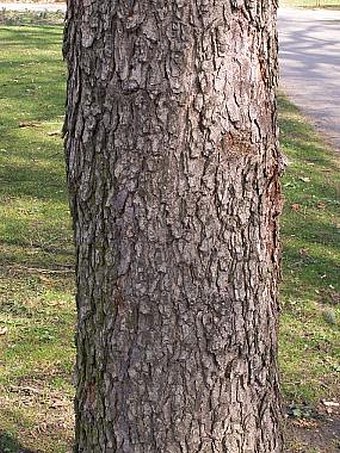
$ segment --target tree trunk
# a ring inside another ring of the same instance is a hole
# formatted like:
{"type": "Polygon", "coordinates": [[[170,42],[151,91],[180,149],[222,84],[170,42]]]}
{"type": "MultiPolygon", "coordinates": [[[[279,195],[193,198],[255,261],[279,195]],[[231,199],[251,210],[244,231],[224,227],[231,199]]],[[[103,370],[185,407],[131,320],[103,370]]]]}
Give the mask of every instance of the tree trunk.
{"type": "Polygon", "coordinates": [[[65,125],[68,180],[77,254],[77,331],[76,452],[97,453],[222,453],[277,453],[282,451],[279,422],[280,414],[277,368],[277,292],[279,260],[277,219],[280,209],[280,192],[278,178],[280,171],[276,118],[277,48],[275,8],[271,1],[213,0],[69,0],[64,49],[69,68],[68,111],[65,125]]]}

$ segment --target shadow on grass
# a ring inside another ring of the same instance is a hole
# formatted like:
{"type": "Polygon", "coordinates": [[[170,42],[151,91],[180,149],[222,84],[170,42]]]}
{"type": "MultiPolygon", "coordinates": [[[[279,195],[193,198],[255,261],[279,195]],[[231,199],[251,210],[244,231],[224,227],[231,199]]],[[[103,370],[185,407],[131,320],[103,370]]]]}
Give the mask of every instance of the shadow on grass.
{"type": "Polygon", "coordinates": [[[2,108],[0,114],[0,304],[1,326],[0,347],[3,351],[1,362],[0,453],[36,453],[62,451],[70,451],[72,443],[72,372],[74,359],[73,334],[75,320],[73,299],[74,283],[73,272],[74,254],[66,192],[66,182],[62,142],[60,134],[65,98],[65,72],[61,59],[62,27],[0,27],[0,40],[3,44],[0,54],[0,96],[2,108]],[[33,389],[27,393],[26,386],[33,389]]]}
{"type": "Polygon", "coordinates": [[[29,267],[48,267],[71,266],[73,262],[73,246],[67,202],[63,147],[60,133],[65,100],[65,78],[64,69],[61,59],[61,27],[53,27],[14,26],[0,28],[0,40],[5,43],[0,59],[3,69],[0,79],[0,97],[3,101],[3,109],[0,114],[0,202],[1,207],[0,212],[0,262],[15,266],[22,264],[29,267]]]}
{"type": "Polygon", "coordinates": [[[283,244],[283,264],[284,284],[282,289],[284,294],[305,297],[315,295],[319,290],[331,287],[338,288],[338,275],[339,271],[338,258],[339,231],[337,225],[340,205],[339,194],[339,169],[334,155],[309,123],[304,119],[299,110],[284,97],[279,96],[280,116],[281,142],[290,162],[282,182],[285,196],[285,205],[281,223],[283,244]]]}
{"type": "Polygon", "coordinates": [[[20,444],[11,434],[4,432],[0,432],[0,452],[3,453],[39,453],[36,451],[34,451],[26,448],[21,445],[20,444]]]}
{"type": "Polygon", "coordinates": [[[334,169],[333,158],[332,154],[326,152],[324,141],[321,141],[320,137],[316,132],[312,124],[303,117],[300,110],[294,105],[284,96],[280,94],[279,98],[280,120],[280,140],[282,145],[286,146],[299,153],[297,157],[301,157],[308,162],[313,162],[319,164],[320,166],[334,169]]]}
{"type": "MultiPolygon", "coordinates": [[[[313,251],[305,255],[300,253],[300,251],[295,245],[290,245],[286,244],[284,247],[283,256],[283,268],[287,271],[287,275],[284,275],[283,280],[289,282],[292,278],[292,272],[298,278],[300,283],[298,287],[291,285],[287,288],[292,294],[303,292],[304,295],[311,294],[315,294],[315,290],[319,290],[328,288],[330,284],[334,287],[337,285],[338,277],[340,270],[337,257],[320,256],[317,251],[313,252],[313,251]],[[288,277],[288,270],[291,273],[288,277]]],[[[306,249],[301,249],[303,253],[306,249]]]]}
{"type": "Polygon", "coordinates": [[[35,199],[46,200],[53,200],[61,202],[65,202],[66,198],[66,177],[56,168],[52,169],[35,167],[37,168],[32,168],[29,163],[20,165],[12,163],[5,167],[0,173],[2,182],[7,188],[5,192],[6,197],[31,197],[35,199]]]}

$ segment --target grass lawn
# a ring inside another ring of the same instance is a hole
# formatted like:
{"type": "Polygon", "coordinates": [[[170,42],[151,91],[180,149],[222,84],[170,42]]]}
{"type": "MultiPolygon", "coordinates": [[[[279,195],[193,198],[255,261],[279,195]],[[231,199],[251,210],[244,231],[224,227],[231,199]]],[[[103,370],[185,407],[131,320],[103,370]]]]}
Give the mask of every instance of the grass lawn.
{"type": "MultiPolygon", "coordinates": [[[[65,453],[71,451],[72,433],[72,371],[74,358],[73,249],[65,186],[61,130],[64,107],[64,88],[65,72],[60,53],[62,30],[60,26],[28,26],[2,25],[0,29],[1,51],[0,95],[2,108],[0,114],[0,350],[0,453],[15,453],[24,447],[43,453],[65,453]]],[[[283,183],[286,200],[282,223],[283,249],[283,270],[280,357],[284,396],[292,416],[299,420],[310,420],[319,407],[321,399],[332,401],[339,397],[339,330],[340,310],[339,265],[340,193],[339,166],[323,142],[288,101],[280,98],[282,147],[290,162],[283,183]]],[[[292,439],[290,452],[334,451],[303,448],[303,442],[292,439]]]]}
{"type": "Polygon", "coordinates": [[[1,26],[0,81],[0,267],[0,447],[1,453],[18,451],[17,438],[27,447],[43,452],[66,452],[72,436],[72,372],[74,357],[73,337],[74,321],[73,286],[73,247],[66,198],[62,143],[60,132],[63,119],[65,74],[60,52],[61,27],[44,26],[34,27],[1,26]]]}
{"type": "Polygon", "coordinates": [[[281,318],[281,367],[283,375],[283,388],[287,398],[299,401],[315,401],[323,397],[340,397],[340,388],[335,384],[339,383],[340,363],[339,319],[340,315],[340,184],[339,163],[333,155],[326,152],[327,148],[307,122],[302,118],[297,109],[284,98],[280,99],[281,145],[290,162],[282,184],[286,200],[282,219],[283,261],[283,282],[281,290],[281,299],[283,307],[281,318]]]}
{"type": "Polygon", "coordinates": [[[279,350],[283,393],[289,413],[294,420],[287,431],[292,434],[289,452],[314,453],[336,453],[340,447],[340,410],[329,410],[321,401],[340,401],[340,234],[340,174],[339,158],[332,154],[326,144],[289,101],[282,96],[279,100],[280,115],[281,145],[290,162],[282,182],[285,198],[285,205],[281,223],[281,230],[283,250],[283,280],[281,288],[281,302],[282,306],[279,350]],[[316,420],[323,420],[319,424],[316,420]]]}

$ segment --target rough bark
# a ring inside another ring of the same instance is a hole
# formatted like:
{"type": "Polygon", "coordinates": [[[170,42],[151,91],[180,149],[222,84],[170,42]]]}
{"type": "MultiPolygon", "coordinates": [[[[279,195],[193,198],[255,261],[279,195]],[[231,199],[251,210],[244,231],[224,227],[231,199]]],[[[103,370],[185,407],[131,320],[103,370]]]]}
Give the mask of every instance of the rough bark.
{"type": "Polygon", "coordinates": [[[65,125],[68,180],[77,254],[77,294],[78,322],[77,331],[76,452],[163,453],[277,453],[282,451],[279,422],[280,414],[277,368],[277,290],[279,261],[277,220],[280,209],[280,158],[278,149],[275,93],[277,78],[276,6],[269,0],[69,0],[64,49],[69,68],[68,111],[65,125]]]}

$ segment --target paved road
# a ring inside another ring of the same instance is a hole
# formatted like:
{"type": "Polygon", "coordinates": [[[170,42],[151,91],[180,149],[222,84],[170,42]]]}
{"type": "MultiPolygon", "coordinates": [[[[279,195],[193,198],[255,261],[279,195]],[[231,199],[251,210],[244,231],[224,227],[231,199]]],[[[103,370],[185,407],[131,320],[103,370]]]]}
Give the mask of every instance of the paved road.
{"type": "Polygon", "coordinates": [[[319,129],[324,132],[336,149],[340,152],[340,11],[318,10],[308,10],[280,9],[278,14],[280,51],[281,84],[289,96],[314,122],[319,129]]]}
{"type": "Polygon", "coordinates": [[[6,9],[14,11],[23,11],[27,10],[40,12],[41,11],[46,11],[46,10],[50,12],[60,11],[65,11],[66,9],[66,4],[64,3],[57,3],[53,4],[49,3],[1,3],[0,1],[0,10],[5,9],[6,9]]]}

